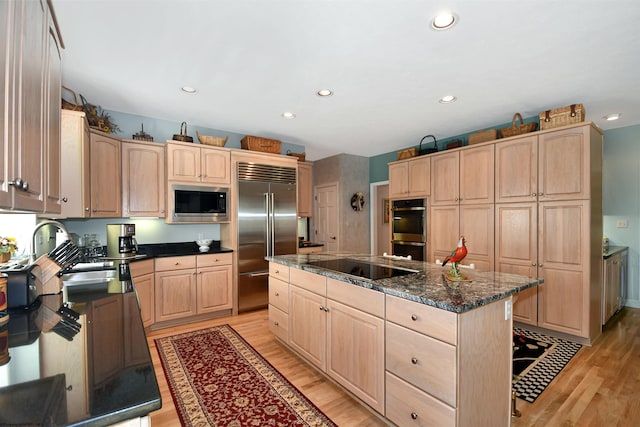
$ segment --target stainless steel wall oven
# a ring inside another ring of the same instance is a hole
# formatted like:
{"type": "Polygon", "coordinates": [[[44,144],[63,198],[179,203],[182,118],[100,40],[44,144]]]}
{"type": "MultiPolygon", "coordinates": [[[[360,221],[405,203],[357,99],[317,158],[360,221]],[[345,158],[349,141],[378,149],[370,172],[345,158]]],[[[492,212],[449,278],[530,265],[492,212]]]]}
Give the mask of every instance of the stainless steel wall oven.
{"type": "Polygon", "coordinates": [[[422,261],[426,259],[426,199],[411,199],[409,200],[397,200],[393,201],[392,212],[392,241],[393,255],[399,255],[406,256],[411,255],[412,259],[422,261]]]}

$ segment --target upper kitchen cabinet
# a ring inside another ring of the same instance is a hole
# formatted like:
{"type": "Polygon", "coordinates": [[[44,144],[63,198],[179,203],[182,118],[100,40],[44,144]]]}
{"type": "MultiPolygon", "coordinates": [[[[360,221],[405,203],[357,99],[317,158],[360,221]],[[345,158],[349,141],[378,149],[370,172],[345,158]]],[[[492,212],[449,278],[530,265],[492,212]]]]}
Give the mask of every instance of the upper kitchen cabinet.
{"type": "Polygon", "coordinates": [[[199,145],[195,145],[191,143],[167,142],[166,147],[167,173],[167,179],[171,181],[175,181],[230,185],[230,149],[199,145]]]}
{"type": "Polygon", "coordinates": [[[138,216],[149,217],[165,217],[165,169],[164,165],[165,155],[165,147],[157,143],[125,141],[122,144],[122,194],[123,198],[122,213],[123,217],[134,217],[138,216]]]}
{"type": "Polygon", "coordinates": [[[106,217],[110,218],[122,216],[122,193],[121,188],[122,184],[121,173],[121,139],[108,134],[94,129],[90,129],[90,159],[91,181],[91,216],[95,218],[100,217],[106,217]]]}
{"type": "Polygon", "coordinates": [[[86,218],[91,216],[91,184],[90,161],[90,139],[89,126],[84,112],[65,110],[61,111],[61,144],[64,155],[61,159],[61,193],[62,199],[61,216],[71,218],[86,218]]]}
{"type": "Polygon", "coordinates": [[[312,217],[313,207],[313,167],[312,163],[304,162],[298,162],[298,175],[297,188],[298,196],[297,200],[298,212],[298,217],[312,217]]]}
{"type": "Polygon", "coordinates": [[[430,157],[423,156],[406,160],[389,163],[389,196],[394,199],[405,198],[414,198],[425,197],[430,194],[430,177],[431,161],[430,157]]]}
{"type": "Polygon", "coordinates": [[[0,20],[6,36],[0,48],[3,60],[0,87],[2,100],[7,109],[2,119],[3,142],[2,156],[6,156],[2,162],[0,190],[0,206],[5,208],[41,212],[45,211],[45,198],[50,197],[50,205],[53,212],[59,211],[59,204],[54,199],[59,196],[59,178],[55,179],[56,161],[59,156],[59,137],[56,132],[60,108],[60,67],[59,36],[55,28],[46,1],[24,1],[3,2],[0,6],[0,20]],[[47,182],[49,172],[55,178],[50,188],[47,182]],[[48,146],[52,142],[51,152],[48,146]]]}
{"type": "Polygon", "coordinates": [[[494,144],[489,144],[482,146],[438,154],[431,156],[431,170],[432,174],[431,187],[431,205],[437,205],[494,203],[494,144]]]}

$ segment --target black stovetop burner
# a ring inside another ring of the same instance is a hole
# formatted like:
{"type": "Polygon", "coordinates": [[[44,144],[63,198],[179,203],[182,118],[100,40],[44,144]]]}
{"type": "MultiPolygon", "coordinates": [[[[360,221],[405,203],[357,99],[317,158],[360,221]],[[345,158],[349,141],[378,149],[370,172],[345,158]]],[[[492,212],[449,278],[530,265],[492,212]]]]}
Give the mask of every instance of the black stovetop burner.
{"type": "Polygon", "coordinates": [[[351,275],[373,280],[402,276],[414,273],[414,271],[382,266],[359,260],[347,258],[341,258],[337,259],[314,261],[307,262],[307,264],[351,275]]]}

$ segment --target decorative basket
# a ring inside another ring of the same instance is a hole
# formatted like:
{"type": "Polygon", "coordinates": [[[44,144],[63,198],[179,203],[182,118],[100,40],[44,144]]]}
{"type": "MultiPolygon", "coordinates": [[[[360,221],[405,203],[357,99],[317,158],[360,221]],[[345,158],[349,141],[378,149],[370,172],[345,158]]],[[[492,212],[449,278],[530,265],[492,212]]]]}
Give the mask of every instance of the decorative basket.
{"type": "Polygon", "coordinates": [[[405,149],[398,152],[398,160],[402,160],[414,157],[416,157],[418,152],[418,149],[414,147],[414,148],[405,149]]]}
{"type": "Polygon", "coordinates": [[[78,98],[75,92],[71,89],[63,85],[62,89],[67,91],[71,93],[73,95],[74,101],[73,103],[68,101],[63,98],[61,100],[61,105],[63,109],[75,111],[81,111],[83,110],[83,106],[79,103],[78,98]]]}
{"type": "Polygon", "coordinates": [[[220,147],[224,147],[228,139],[228,136],[222,137],[217,137],[213,136],[203,135],[196,131],[197,137],[201,144],[220,147]]]}
{"type": "Polygon", "coordinates": [[[515,113],[512,122],[512,126],[510,127],[501,128],[500,131],[502,137],[510,137],[528,133],[537,130],[538,124],[537,122],[524,123],[523,119],[520,113],[515,113]],[[520,123],[519,125],[516,125],[516,120],[519,119],[520,123]]]}
{"type": "Polygon", "coordinates": [[[438,147],[436,138],[432,135],[425,135],[421,140],[419,146],[418,154],[419,156],[433,153],[438,152],[438,147]],[[432,138],[433,140],[433,148],[427,148],[423,149],[422,146],[423,141],[427,138],[432,138]]]}
{"type": "Polygon", "coordinates": [[[241,148],[246,150],[264,152],[268,153],[281,154],[281,141],[277,140],[247,135],[241,139],[241,148]]]}
{"type": "Polygon", "coordinates": [[[583,122],[585,119],[585,110],[582,104],[572,104],[572,105],[540,112],[539,116],[540,126],[541,130],[555,128],[575,123],[583,122]]]}
{"type": "Polygon", "coordinates": [[[448,150],[450,149],[462,147],[464,145],[464,141],[461,139],[457,139],[447,142],[446,149],[448,150]]]}
{"type": "Polygon", "coordinates": [[[497,129],[488,129],[473,133],[473,134],[469,135],[468,141],[468,145],[472,145],[475,144],[494,140],[498,139],[498,134],[497,129]]]}
{"type": "Polygon", "coordinates": [[[297,157],[298,161],[303,162],[306,160],[306,153],[295,153],[288,150],[286,154],[288,156],[290,156],[297,157]]]}

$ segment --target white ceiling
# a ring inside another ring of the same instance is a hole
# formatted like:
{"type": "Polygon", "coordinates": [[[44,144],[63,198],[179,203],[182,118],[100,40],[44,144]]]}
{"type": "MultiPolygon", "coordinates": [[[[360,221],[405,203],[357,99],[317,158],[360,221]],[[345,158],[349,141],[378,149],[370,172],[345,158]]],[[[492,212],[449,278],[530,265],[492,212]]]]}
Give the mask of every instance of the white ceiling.
{"type": "Polygon", "coordinates": [[[636,0],[608,1],[484,0],[52,0],[66,48],[63,52],[63,83],[106,109],[238,133],[270,137],[305,146],[309,161],[340,153],[358,154],[368,157],[417,145],[424,135],[433,134],[439,139],[509,122],[516,111],[527,118],[547,109],[577,103],[584,104],[588,119],[605,129],[640,124],[640,2],[636,0]],[[448,31],[434,31],[429,24],[432,17],[443,9],[458,14],[458,24],[448,31]],[[331,88],[336,94],[325,99],[314,95],[318,89],[331,88]],[[454,104],[439,104],[438,99],[451,93],[459,99],[454,104]],[[602,118],[608,113],[622,113],[620,121],[607,122],[602,118]],[[199,90],[192,96],[179,91],[186,84],[199,90]],[[281,118],[283,111],[294,111],[296,119],[281,118]]]}

